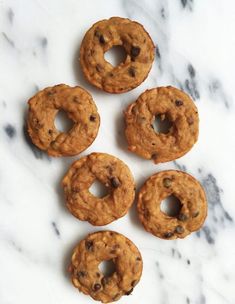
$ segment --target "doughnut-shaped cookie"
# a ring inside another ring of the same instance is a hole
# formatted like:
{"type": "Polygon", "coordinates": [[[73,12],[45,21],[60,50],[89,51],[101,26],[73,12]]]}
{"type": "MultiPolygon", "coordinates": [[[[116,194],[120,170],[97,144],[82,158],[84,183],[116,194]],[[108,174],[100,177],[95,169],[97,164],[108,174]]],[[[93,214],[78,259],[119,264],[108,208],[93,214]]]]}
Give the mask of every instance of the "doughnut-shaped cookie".
{"type": "Polygon", "coordinates": [[[190,175],[184,172],[178,171],[170,170],[168,171],[163,171],[151,176],[144,184],[139,193],[137,206],[139,217],[144,227],[147,231],[160,238],[169,239],[183,238],[192,232],[198,230],[203,224],[207,215],[207,205],[205,193],[202,187],[198,181],[190,175]],[[164,213],[160,208],[161,202],[170,195],[173,195],[179,199],[181,203],[181,210],[177,217],[171,217],[164,213]]]}
{"type": "Polygon", "coordinates": [[[117,158],[108,154],[100,153],[93,153],[85,157],[84,157],[79,160],[74,162],[65,176],[62,182],[62,185],[65,193],[66,205],[71,213],[80,220],[87,221],[96,226],[105,225],[125,215],[133,202],[135,194],[135,184],[131,173],[127,165],[117,158]],[[108,193],[105,197],[101,198],[94,196],[89,190],[92,184],[97,179],[108,188],[108,193]]]}
{"type": "Polygon", "coordinates": [[[110,93],[121,93],[126,92],[136,87],[142,83],[148,75],[154,59],[154,45],[149,35],[145,30],[142,25],[138,23],[125,18],[113,17],[107,20],[102,20],[94,24],[86,33],[81,45],[80,52],[80,61],[82,69],[87,80],[96,87],[110,93]],[[115,67],[104,59],[104,53],[114,46],[123,46],[126,52],[126,57],[125,61],[115,67]]]}
{"type": "Polygon", "coordinates": [[[32,141],[38,148],[47,152],[51,156],[70,156],[78,154],[90,146],[96,137],[97,135],[100,123],[100,118],[95,104],[90,94],[84,89],[80,87],[71,87],[65,84],[61,84],[53,87],[49,87],[39,92],[28,101],[29,107],[27,120],[28,132],[32,141]],[[69,119],[73,122],[73,126],[67,133],[58,131],[56,128],[54,123],[55,117],[59,110],[64,110],[67,114],[69,119]]]}
{"type": "Polygon", "coordinates": [[[79,244],[74,250],[72,255],[71,264],[69,268],[73,285],[85,294],[90,295],[95,300],[105,303],[116,301],[123,295],[128,295],[132,293],[133,289],[139,281],[142,273],[142,269],[143,265],[141,255],[136,246],[128,239],[124,236],[118,233],[110,231],[101,231],[89,235],[83,240],[79,244]],[[112,260],[116,268],[115,272],[109,277],[104,276],[98,267],[101,262],[106,260],[112,260]]]}
{"type": "Polygon", "coordinates": [[[148,90],[141,94],[137,100],[129,106],[125,112],[126,129],[125,132],[128,143],[128,149],[133,152],[144,158],[153,160],[156,164],[173,160],[179,158],[188,152],[197,141],[199,129],[199,121],[197,108],[192,100],[187,94],[180,90],[170,86],[168,87],[161,87],[148,90]],[[154,118],[160,114],[161,120],[168,119],[172,124],[167,134],[155,132],[153,125],[154,118]]]}

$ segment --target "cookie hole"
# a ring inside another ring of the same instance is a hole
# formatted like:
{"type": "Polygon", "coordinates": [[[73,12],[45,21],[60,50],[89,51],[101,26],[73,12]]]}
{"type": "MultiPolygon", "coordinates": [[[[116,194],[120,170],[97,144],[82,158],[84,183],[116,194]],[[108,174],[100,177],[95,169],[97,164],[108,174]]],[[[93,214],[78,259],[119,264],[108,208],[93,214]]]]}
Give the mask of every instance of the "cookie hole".
{"type": "Polygon", "coordinates": [[[116,267],[113,261],[111,260],[105,260],[107,261],[102,261],[99,265],[99,269],[103,274],[105,277],[109,277],[116,271],[116,267]]]}
{"type": "Polygon", "coordinates": [[[99,181],[97,180],[95,180],[89,189],[90,193],[96,197],[101,198],[102,198],[108,195],[109,193],[108,188],[103,184],[99,181]]]}
{"type": "Polygon", "coordinates": [[[55,118],[55,126],[58,131],[63,132],[67,132],[73,127],[73,123],[68,117],[68,116],[65,111],[61,110],[57,113],[57,114],[55,118]]]}
{"type": "Polygon", "coordinates": [[[182,205],[179,199],[173,195],[171,195],[169,196],[161,202],[161,204],[160,208],[162,212],[171,217],[177,217],[179,214],[182,207],[182,205]]]}
{"type": "Polygon", "coordinates": [[[172,125],[171,121],[168,118],[165,114],[158,114],[160,115],[156,115],[154,120],[152,124],[153,127],[155,132],[157,133],[161,133],[165,134],[169,133],[170,129],[172,125]]]}
{"type": "Polygon", "coordinates": [[[126,52],[123,46],[114,46],[106,52],[104,56],[105,60],[109,62],[112,66],[116,67],[117,66],[123,62],[125,61],[126,57],[126,52]]]}

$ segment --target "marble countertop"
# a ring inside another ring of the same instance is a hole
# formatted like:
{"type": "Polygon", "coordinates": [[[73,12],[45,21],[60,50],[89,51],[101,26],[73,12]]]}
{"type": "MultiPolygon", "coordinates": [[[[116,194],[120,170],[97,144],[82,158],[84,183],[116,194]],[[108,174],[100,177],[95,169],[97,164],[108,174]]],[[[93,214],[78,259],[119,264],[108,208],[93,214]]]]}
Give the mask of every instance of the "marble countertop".
{"type": "Polygon", "coordinates": [[[111,0],[59,0],[0,0],[0,202],[0,304],[56,303],[94,303],[90,298],[80,293],[71,285],[66,270],[73,247],[88,233],[99,229],[87,223],[76,220],[65,208],[60,182],[68,167],[75,158],[50,158],[32,145],[27,139],[24,129],[28,98],[39,89],[59,83],[82,86],[91,92],[101,114],[101,127],[97,138],[91,147],[81,155],[95,151],[106,152],[117,156],[127,163],[133,173],[139,188],[145,179],[155,172],[165,169],[182,169],[195,176],[205,187],[209,205],[209,214],[204,226],[198,233],[193,233],[184,240],[168,241],[159,239],[145,232],[138,220],[134,205],[126,216],[100,229],[113,229],[127,236],[139,247],[144,259],[144,270],[141,280],[130,297],[123,297],[118,303],[179,304],[235,304],[235,197],[234,193],[235,115],[234,81],[235,77],[235,2],[231,0],[111,0]],[[193,97],[199,110],[200,120],[200,130],[199,141],[189,153],[176,161],[158,165],[127,152],[123,131],[123,111],[127,105],[135,100],[143,90],[162,85],[172,85],[183,89],[193,97]],[[113,16],[122,16],[137,20],[145,26],[157,46],[155,62],[148,78],[142,85],[128,93],[117,95],[112,95],[98,91],[84,80],[77,63],[79,47],[84,33],[95,21],[113,16]]]}

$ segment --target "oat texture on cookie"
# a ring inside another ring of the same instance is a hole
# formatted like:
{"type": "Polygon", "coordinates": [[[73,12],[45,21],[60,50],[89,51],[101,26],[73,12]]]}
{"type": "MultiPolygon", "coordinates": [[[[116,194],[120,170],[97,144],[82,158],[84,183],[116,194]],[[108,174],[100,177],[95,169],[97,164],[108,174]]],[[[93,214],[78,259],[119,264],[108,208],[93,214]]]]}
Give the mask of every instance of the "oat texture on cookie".
{"type": "Polygon", "coordinates": [[[140,220],[147,231],[160,238],[169,239],[184,238],[192,232],[200,229],[204,222],[207,215],[207,204],[205,192],[199,182],[193,177],[185,172],[173,170],[166,170],[152,175],[145,183],[139,191],[137,207],[140,220]],[[172,195],[177,197],[181,204],[179,213],[175,216],[170,216],[162,211],[161,210],[161,203],[163,200],[172,195]]]}
{"type": "Polygon", "coordinates": [[[47,152],[51,156],[72,156],[78,154],[90,146],[96,137],[97,135],[100,123],[100,118],[95,104],[90,94],[84,89],[80,87],[71,87],[64,84],[53,86],[40,91],[28,101],[29,109],[27,119],[27,126],[29,135],[32,141],[38,148],[47,152]],[[73,125],[71,129],[67,132],[61,132],[56,129],[54,121],[59,110],[65,111],[69,119],[72,121],[73,125]]]}
{"type": "Polygon", "coordinates": [[[178,158],[184,155],[191,149],[198,139],[199,123],[198,110],[192,99],[184,92],[174,87],[169,86],[167,87],[161,87],[148,90],[141,94],[137,100],[137,101],[129,105],[124,114],[125,116],[126,126],[125,133],[128,144],[128,149],[133,152],[146,159],[152,159],[156,164],[173,160],[178,158]],[[158,115],[163,122],[166,118],[171,124],[171,125],[167,133],[156,132],[153,127],[153,122],[158,115]]]}
{"type": "Polygon", "coordinates": [[[136,87],[142,83],[148,75],[154,59],[154,45],[151,38],[142,25],[126,18],[114,17],[107,20],[102,20],[96,23],[88,30],[83,39],[80,50],[80,61],[81,67],[86,78],[93,85],[100,89],[110,93],[121,93],[126,92],[136,87]],[[124,61],[115,67],[104,59],[104,53],[115,46],[122,46],[126,53],[126,57],[124,61]]]}
{"type": "Polygon", "coordinates": [[[119,300],[124,295],[130,295],[133,291],[134,287],[138,284],[142,273],[143,264],[141,254],[135,245],[126,237],[114,231],[100,231],[89,235],[77,245],[73,252],[69,269],[73,285],[82,292],[91,296],[95,300],[107,303],[119,300]],[[115,265],[115,270],[113,274],[109,276],[105,276],[99,269],[99,265],[102,261],[106,261],[111,259],[115,265]]]}

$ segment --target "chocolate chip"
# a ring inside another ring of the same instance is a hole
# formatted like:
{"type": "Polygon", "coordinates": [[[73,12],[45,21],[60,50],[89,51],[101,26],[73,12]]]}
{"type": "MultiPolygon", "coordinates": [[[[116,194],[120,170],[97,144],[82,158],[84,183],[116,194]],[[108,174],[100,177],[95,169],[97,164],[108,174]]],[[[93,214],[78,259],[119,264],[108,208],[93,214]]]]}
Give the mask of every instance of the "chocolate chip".
{"type": "Polygon", "coordinates": [[[136,73],[135,72],[135,68],[134,67],[130,67],[128,70],[128,72],[131,77],[135,77],[136,73]]]}
{"type": "Polygon", "coordinates": [[[108,75],[111,77],[115,76],[114,75],[112,72],[108,75]]]}
{"type": "Polygon", "coordinates": [[[53,134],[53,130],[49,129],[48,132],[48,134],[52,135],[53,134]]]}
{"type": "Polygon", "coordinates": [[[108,278],[104,276],[101,280],[101,283],[104,287],[108,282],[108,278]]]}
{"type": "Polygon", "coordinates": [[[99,37],[100,36],[100,32],[97,30],[95,30],[94,35],[95,37],[99,37]]]}
{"type": "Polygon", "coordinates": [[[86,276],[86,272],[84,271],[79,271],[77,274],[78,278],[85,277],[86,276]]]}
{"type": "Polygon", "coordinates": [[[101,284],[97,283],[93,286],[93,290],[96,291],[100,290],[101,288],[101,284]]]}
{"type": "Polygon", "coordinates": [[[184,214],[179,214],[178,217],[179,220],[182,221],[186,221],[188,218],[188,216],[184,214]]]}
{"type": "Polygon", "coordinates": [[[103,69],[101,65],[99,64],[97,64],[96,67],[97,72],[101,72],[102,68],[103,69]]]}
{"type": "Polygon", "coordinates": [[[101,277],[100,276],[100,273],[98,271],[96,274],[97,278],[101,277]]]}
{"type": "Polygon", "coordinates": [[[182,234],[184,232],[184,228],[182,226],[178,225],[175,229],[175,232],[179,234],[182,234]]]}
{"type": "Polygon", "coordinates": [[[88,251],[92,251],[93,247],[93,241],[86,241],[85,244],[85,246],[88,251]]]}
{"type": "Polygon", "coordinates": [[[164,178],[163,181],[163,183],[164,187],[169,188],[171,186],[172,180],[168,178],[164,178]]]}
{"type": "Polygon", "coordinates": [[[153,129],[154,129],[154,127],[151,123],[150,127],[153,129]]]}
{"type": "Polygon", "coordinates": [[[110,179],[112,187],[114,188],[118,188],[120,186],[120,182],[118,178],[114,177],[113,177],[110,179]]]}
{"type": "Polygon", "coordinates": [[[93,121],[92,122],[96,120],[96,116],[92,115],[90,115],[89,119],[91,120],[89,121],[93,121]]]}
{"type": "Polygon", "coordinates": [[[194,218],[198,216],[199,215],[199,211],[195,212],[192,216],[194,218]]]}
{"type": "Polygon", "coordinates": [[[79,101],[79,99],[76,95],[73,99],[74,102],[78,103],[79,101]]]}
{"type": "Polygon", "coordinates": [[[129,295],[133,292],[133,288],[130,289],[130,290],[125,293],[125,295],[129,295]]]}
{"type": "Polygon", "coordinates": [[[191,125],[194,123],[194,119],[191,117],[190,116],[187,120],[188,124],[191,125]]]}
{"type": "Polygon", "coordinates": [[[153,153],[151,157],[153,160],[157,159],[157,153],[153,153]]]}
{"type": "Polygon", "coordinates": [[[155,146],[157,144],[153,143],[152,142],[152,146],[155,146]]]}
{"type": "Polygon", "coordinates": [[[99,38],[99,42],[102,44],[106,43],[105,42],[104,36],[101,34],[99,38]]]}
{"type": "Polygon", "coordinates": [[[139,280],[134,280],[133,282],[132,280],[131,286],[134,287],[137,285],[138,281],[139,280]]]}
{"type": "Polygon", "coordinates": [[[177,105],[178,107],[183,105],[183,101],[179,100],[176,100],[175,103],[176,107],[177,105]]]}
{"type": "Polygon", "coordinates": [[[136,258],[137,261],[141,261],[141,258],[139,257],[136,258]]]}
{"type": "Polygon", "coordinates": [[[168,232],[164,234],[164,238],[170,238],[174,235],[173,234],[172,232],[168,232]]]}
{"type": "Polygon", "coordinates": [[[133,57],[133,58],[138,56],[140,52],[140,47],[136,46],[138,47],[133,46],[132,45],[131,50],[130,54],[131,52],[131,57],[133,57]]]}

